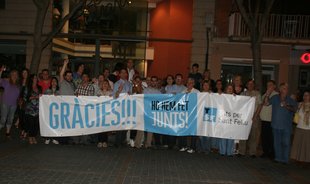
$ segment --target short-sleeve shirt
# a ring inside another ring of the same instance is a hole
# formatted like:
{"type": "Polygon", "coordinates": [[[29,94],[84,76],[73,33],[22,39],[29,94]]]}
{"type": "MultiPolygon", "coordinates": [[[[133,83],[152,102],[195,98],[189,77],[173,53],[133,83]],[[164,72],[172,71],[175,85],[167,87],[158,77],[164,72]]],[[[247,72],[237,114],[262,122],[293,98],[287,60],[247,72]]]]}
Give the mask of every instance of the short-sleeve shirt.
{"type": "Polygon", "coordinates": [[[115,96],[115,95],[118,90],[120,85],[123,84],[123,88],[121,92],[122,93],[127,93],[131,94],[132,92],[132,86],[130,82],[126,80],[121,79],[117,81],[114,85],[113,92],[113,96],[115,96]]]}
{"type": "MultiPolygon", "coordinates": [[[[274,95],[269,101],[269,102],[272,106],[272,125],[271,123],[272,128],[276,129],[285,130],[291,132],[292,128],[292,123],[294,112],[289,111],[289,110],[284,107],[281,106],[281,102],[280,95],[274,95]]],[[[297,102],[296,102],[291,98],[287,96],[286,98],[285,96],[285,101],[287,105],[292,106],[295,110],[297,107],[297,102]]]]}
{"type": "Polygon", "coordinates": [[[20,92],[20,90],[18,86],[10,83],[10,82],[4,79],[0,79],[0,83],[4,90],[2,97],[2,102],[7,105],[12,106],[17,106],[17,100],[19,96],[20,92]]]}
{"type": "Polygon", "coordinates": [[[49,79],[46,83],[44,80],[40,80],[38,83],[38,85],[41,87],[43,95],[47,89],[49,89],[51,82],[50,84],[50,80],[49,79]]]}
{"type": "Polygon", "coordinates": [[[68,80],[64,80],[60,82],[59,87],[60,87],[59,90],[60,95],[74,95],[74,84],[71,82],[66,81],[68,80]]]}
{"type": "Polygon", "coordinates": [[[187,89],[184,85],[180,85],[174,84],[172,88],[172,93],[178,94],[176,93],[181,93],[186,89],[187,89]]]}
{"type": "Polygon", "coordinates": [[[86,84],[88,85],[83,85],[83,83],[81,83],[78,87],[75,92],[75,94],[83,96],[94,96],[95,94],[95,90],[92,84],[90,83],[86,84]]]}

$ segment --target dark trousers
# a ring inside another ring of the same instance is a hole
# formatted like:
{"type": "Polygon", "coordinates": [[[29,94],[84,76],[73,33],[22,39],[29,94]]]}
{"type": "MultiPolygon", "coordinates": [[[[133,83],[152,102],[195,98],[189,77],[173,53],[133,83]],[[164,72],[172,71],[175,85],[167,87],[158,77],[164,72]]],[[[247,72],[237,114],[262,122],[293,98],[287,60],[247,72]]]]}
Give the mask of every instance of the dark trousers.
{"type": "Polygon", "coordinates": [[[154,138],[154,145],[159,146],[161,145],[161,136],[163,135],[155,133],[153,134],[154,138]]]}
{"type": "Polygon", "coordinates": [[[19,108],[18,111],[19,125],[19,126],[22,131],[26,130],[25,115],[25,111],[23,109],[19,108]]]}
{"type": "Polygon", "coordinates": [[[98,142],[106,142],[107,144],[108,140],[108,132],[101,132],[103,133],[99,133],[98,136],[98,142]]]}
{"type": "Polygon", "coordinates": [[[169,136],[171,135],[167,136],[168,138],[168,145],[171,149],[172,148],[176,145],[177,136],[169,136]]]}
{"type": "Polygon", "coordinates": [[[137,134],[137,130],[130,130],[130,139],[135,140],[135,138],[137,134]]]}
{"type": "Polygon", "coordinates": [[[39,129],[39,116],[34,116],[26,114],[25,117],[26,122],[28,126],[27,131],[29,135],[29,137],[36,137],[38,135],[39,129]]]}
{"type": "Polygon", "coordinates": [[[189,138],[191,139],[190,142],[189,148],[196,150],[196,145],[197,137],[195,136],[181,136],[183,137],[179,137],[179,146],[180,148],[187,147],[188,147],[187,144],[187,139],[189,138]]]}
{"type": "Polygon", "coordinates": [[[271,158],[275,157],[274,156],[273,139],[273,135],[272,131],[271,122],[266,121],[262,121],[262,127],[261,134],[262,142],[262,146],[264,154],[265,155],[271,158]]]}
{"type": "Polygon", "coordinates": [[[117,131],[115,137],[115,144],[116,146],[120,146],[124,144],[126,138],[127,130],[123,131],[117,131]]]}

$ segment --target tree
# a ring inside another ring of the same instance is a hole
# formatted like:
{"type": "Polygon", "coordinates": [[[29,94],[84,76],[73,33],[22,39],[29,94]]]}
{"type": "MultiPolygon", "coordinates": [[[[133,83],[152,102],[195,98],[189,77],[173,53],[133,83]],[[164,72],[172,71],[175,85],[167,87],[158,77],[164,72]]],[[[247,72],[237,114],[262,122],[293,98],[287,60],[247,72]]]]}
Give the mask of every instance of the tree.
{"type": "Polygon", "coordinates": [[[262,90],[262,73],[261,50],[261,45],[263,37],[263,31],[265,28],[270,12],[275,0],[235,0],[236,2],[242,17],[244,21],[250,32],[251,46],[253,60],[254,74],[255,83],[260,90],[262,90]]]}
{"type": "Polygon", "coordinates": [[[81,9],[84,4],[83,0],[78,1],[69,13],[60,20],[58,25],[49,33],[47,35],[43,41],[43,30],[44,22],[47,12],[48,9],[51,3],[51,0],[32,0],[35,5],[37,10],[36,13],[36,18],[34,27],[33,42],[34,46],[32,56],[32,60],[30,66],[30,72],[33,73],[37,73],[39,68],[40,61],[43,50],[47,47],[52,40],[55,35],[60,32],[60,31],[65,24],[79,9],[81,9]]]}

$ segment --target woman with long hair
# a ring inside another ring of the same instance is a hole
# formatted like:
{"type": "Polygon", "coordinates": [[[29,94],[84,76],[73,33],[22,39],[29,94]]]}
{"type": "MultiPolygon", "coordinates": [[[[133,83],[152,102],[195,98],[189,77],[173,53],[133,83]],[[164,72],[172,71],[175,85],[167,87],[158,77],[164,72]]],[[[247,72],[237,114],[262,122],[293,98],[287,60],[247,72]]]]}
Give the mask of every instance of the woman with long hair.
{"type": "MultiPolygon", "coordinates": [[[[219,151],[220,155],[224,156],[225,155],[229,156],[233,156],[234,148],[234,141],[235,140],[231,139],[220,138],[219,141],[219,151]]],[[[232,84],[228,84],[225,89],[225,94],[230,94],[231,96],[234,92],[234,86],[232,84]]]]}
{"type": "Polygon", "coordinates": [[[18,119],[15,125],[19,127],[21,132],[20,137],[20,138],[24,140],[26,138],[27,134],[25,130],[26,130],[25,123],[25,105],[24,98],[23,98],[29,79],[29,70],[26,68],[25,68],[21,71],[20,76],[20,93],[18,101],[18,119]]]}
{"type": "Polygon", "coordinates": [[[305,91],[303,97],[303,101],[299,104],[298,109],[296,113],[298,113],[298,123],[295,132],[295,134],[292,146],[291,154],[291,158],[297,161],[304,162],[310,162],[310,91],[308,90],[309,91],[305,91]]]}
{"type": "Polygon", "coordinates": [[[35,137],[38,135],[39,129],[39,99],[42,93],[41,87],[38,84],[38,79],[37,75],[33,74],[30,77],[25,94],[25,99],[24,99],[26,103],[25,114],[25,118],[27,126],[27,130],[29,137],[29,144],[37,144],[37,141],[35,137]]]}
{"type": "Polygon", "coordinates": [[[9,73],[9,77],[8,80],[2,79],[1,78],[2,73],[5,69],[5,67],[1,65],[0,72],[0,86],[4,87],[4,92],[2,96],[1,115],[0,125],[0,129],[6,125],[6,137],[10,138],[10,133],[16,109],[17,109],[17,100],[19,96],[20,92],[18,80],[18,72],[17,70],[13,70],[9,73]]]}
{"type": "MultiPolygon", "coordinates": [[[[100,89],[100,93],[97,94],[100,96],[110,96],[111,98],[112,94],[112,90],[110,86],[109,81],[106,79],[104,79],[100,84],[99,82],[100,86],[99,85],[100,89]]],[[[100,148],[104,148],[108,147],[108,132],[103,132],[98,134],[98,142],[97,147],[100,148]]]]}
{"type": "MultiPolygon", "coordinates": [[[[201,151],[205,153],[206,154],[210,153],[211,152],[212,140],[215,138],[206,136],[200,136],[199,138],[201,149],[201,151]]],[[[209,80],[203,80],[201,86],[201,92],[207,93],[211,93],[212,92],[211,89],[211,81],[209,80]]]]}
{"type": "MultiPolygon", "coordinates": [[[[49,95],[59,95],[59,88],[58,79],[56,77],[52,77],[52,79],[50,81],[50,86],[44,93],[44,94],[49,95]]],[[[45,144],[49,144],[52,139],[52,143],[57,144],[59,144],[59,141],[54,138],[46,137],[45,142],[45,144]]]]}
{"type": "Polygon", "coordinates": [[[173,90],[174,78],[172,75],[167,75],[166,80],[165,93],[168,94],[173,94],[173,90]]]}

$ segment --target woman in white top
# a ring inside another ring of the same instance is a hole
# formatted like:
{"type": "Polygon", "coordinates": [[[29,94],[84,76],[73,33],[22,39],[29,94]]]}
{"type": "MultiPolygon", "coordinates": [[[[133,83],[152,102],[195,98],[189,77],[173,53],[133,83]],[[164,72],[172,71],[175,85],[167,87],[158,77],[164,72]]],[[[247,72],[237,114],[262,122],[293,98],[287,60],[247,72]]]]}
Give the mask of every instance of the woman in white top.
{"type": "Polygon", "coordinates": [[[305,91],[303,97],[303,101],[299,105],[298,111],[297,111],[299,118],[297,126],[294,137],[291,153],[291,158],[297,161],[304,162],[310,162],[310,91],[305,91]]]}
{"type": "MultiPolygon", "coordinates": [[[[104,79],[102,83],[98,83],[102,85],[98,86],[100,87],[100,90],[98,94],[96,95],[101,96],[110,96],[111,98],[112,94],[112,90],[109,84],[109,81],[105,79],[104,79]]],[[[98,142],[97,147],[100,148],[104,148],[108,147],[108,132],[103,132],[98,134],[98,142]]]]}
{"type": "MultiPolygon", "coordinates": [[[[196,149],[196,143],[197,137],[195,136],[180,136],[179,139],[179,144],[181,148],[179,151],[183,152],[186,151],[189,153],[194,153],[196,149]],[[189,138],[191,139],[189,147],[187,144],[187,139],[189,138]]],[[[182,92],[185,93],[199,93],[200,91],[194,88],[195,82],[196,81],[192,78],[188,78],[187,84],[187,88],[182,92]]]]}

